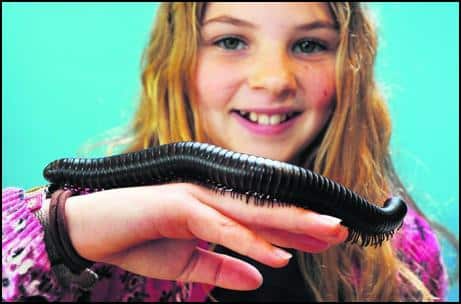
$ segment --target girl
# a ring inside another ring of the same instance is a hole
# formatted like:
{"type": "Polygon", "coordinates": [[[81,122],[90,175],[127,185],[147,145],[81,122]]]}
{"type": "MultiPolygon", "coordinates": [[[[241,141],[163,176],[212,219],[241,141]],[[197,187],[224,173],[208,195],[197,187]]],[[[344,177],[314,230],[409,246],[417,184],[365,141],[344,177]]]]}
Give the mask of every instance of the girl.
{"type": "Polygon", "coordinates": [[[4,233],[2,262],[3,298],[8,301],[42,297],[50,301],[79,300],[103,301],[222,300],[254,300],[377,301],[442,299],[446,288],[446,278],[436,237],[425,218],[407,196],[393,169],[389,153],[390,118],[373,78],[376,43],[375,31],[359,3],[240,3],[162,3],[144,58],[142,98],[133,123],[134,140],[127,151],[136,151],[155,145],[179,141],[196,141],[212,143],[237,152],[252,154],[304,166],[343,184],[371,201],[382,202],[390,193],[402,195],[411,207],[402,228],[393,239],[376,248],[345,244],[348,232],[336,218],[297,208],[257,207],[226,195],[218,195],[206,188],[188,183],[122,188],[69,197],[65,206],[69,244],[90,268],[78,274],[69,271],[50,239],[48,212],[51,200],[45,198],[43,187],[24,194],[22,189],[10,188],[3,191],[3,207],[4,233]]]}

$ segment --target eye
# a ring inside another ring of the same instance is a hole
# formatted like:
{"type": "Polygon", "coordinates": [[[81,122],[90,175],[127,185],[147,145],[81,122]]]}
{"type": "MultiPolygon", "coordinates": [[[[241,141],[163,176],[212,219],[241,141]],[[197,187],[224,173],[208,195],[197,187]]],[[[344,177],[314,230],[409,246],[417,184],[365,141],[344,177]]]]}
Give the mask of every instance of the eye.
{"type": "Polygon", "coordinates": [[[294,46],[292,50],[296,52],[307,53],[307,54],[325,50],[328,48],[326,46],[316,41],[312,40],[305,39],[298,41],[294,46]]]}
{"type": "Polygon", "coordinates": [[[226,37],[215,42],[214,44],[224,49],[229,50],[239,50],[245,48],[245,44],[241,39],[234,37],[226,37]]]}

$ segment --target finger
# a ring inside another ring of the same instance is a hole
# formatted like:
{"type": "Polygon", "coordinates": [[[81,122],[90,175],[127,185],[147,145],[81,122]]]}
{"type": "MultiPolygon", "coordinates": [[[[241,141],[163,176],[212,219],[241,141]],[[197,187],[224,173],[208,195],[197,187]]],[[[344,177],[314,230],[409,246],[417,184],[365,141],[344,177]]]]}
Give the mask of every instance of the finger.
{"type": "Polygon", "coordinates": [[[239,223],[223,215],[216,210],[204,204],[193,204],[193,212],[191,212],[186,220],[186,225],[193,235],[205,241],[222,245],[234,251],[258,261],[261,263],[274,267],[281,267],[287,264],[291,254],[279,248],[273,246],[262,238],[258,236],[252,231],[239,223]]]}
{"type": "Polygon", "coordinates": [[[126,270],[143,276],[166,280],[176,280],[180,281],[205,283],[218,286],[225,288],[239,290],[250,290],[258,288],[262,282],[262,276],[254,266],[232,257],[208,251],[197,246],[197,240],[182,240],[162,239],[160,240],[150,241],[113,255],[104,262],[116,265],[126,270]]]}
{"type": "Polygon", "coordinates": [[[102,262],[112,264],[129,271],[135,273],[148,277],[167,280],[171,280],[177,277],[184,268],[187,260],[189,259],[198,243],[198,239],[190,240],[177,240],[163,238],[165,239],[154,240],[145,242],[105,257],[102,262]]]}
{"type": "Polygon", "coordinates": [[[206,283],[224,288],[236,290],[253,290],[261,286],[263,278],[257,269],[253,266],[238,259],[206,250],[197,246],[194,252],[184,270],[177,279],[179,281],[206,283]]]}
{"type": "Polygon", "coordinates": [[[206,204],[218,210],[225,215],[245,224],[288,231],[294,233],[309,235],[315,238],[331,243],[336,243],[342,239],[343,235],[347,232],[347,228],[339,224],[341,219],[330,216],[321,214],[302,208],[290,206],[281,207],[275,205],[271,208],[269,205],[263,206],[257,206],[251,202],[247,204],[244,198],[233,198],[228,193],[224,194],[216,193],[206,188],[197,186],[190,189],[193,195],[206,204]]]}
{"type": "MultiPolygon", "coordinates": [[[[312,237],[308,235],[291,233],[286,231],[282,230],[267,228],[255,228],[254,231],[259,235],[269,242],[275,245],[286,248],[291,248],[311,253],[318,253],[328,249],[328,248],[339,243],[329,243],[312,237]]],[[[342,235],[342,242],[347,238],[347,234],[342,235]]]]}

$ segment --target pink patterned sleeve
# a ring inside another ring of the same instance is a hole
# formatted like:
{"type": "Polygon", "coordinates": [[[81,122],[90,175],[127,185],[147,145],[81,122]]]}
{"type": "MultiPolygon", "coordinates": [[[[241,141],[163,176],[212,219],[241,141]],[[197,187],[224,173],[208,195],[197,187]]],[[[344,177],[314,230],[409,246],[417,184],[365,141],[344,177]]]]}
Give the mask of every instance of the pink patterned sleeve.
{"type": "MultiPolygon", "coordinates": [[[[415,272],[432,294],[438,298],[438,301],[442,301],[445,299],[448,286],[448,281],[447,272],[441,254],[441,249],[435,232],[426,219],[414,210],[410,208],[401,229],[396,235],[393,241],[395,247],[399,258],[415,272]]],[[[409,296],[404,294],[404,297],[409,296]]]]}
{"type": "MultiPolygon", "coordinates": [[[[74,302],[78,301],[89,302],[109,301],[113,302],[140,301],[152,302],[163,301],[179,301],[183,299],[188,299],[191,295],[191,286],[177,282],[142,277],[111,265],[100,263],[95,263],[92,268],[100,278],[90,290],[83,290],[77,281],[68,282],[66,287],[52,269],[48,254],[46,250],[44,230],[42,225],[34,213],[40,209],[45,199],[45,193],[43,188],[26,194],[23,189],[10,187],[2,190],[2,302],[25,301],[74,302]]],[[[203,300],[206,296],[200,288],[193,294],[203,300]]]]}
{"type": "Polygon", "coordinates": [[[30,297],[43,298],[49,301],[57,301],[61,290],[51,272],[51,265],[45,247],[43,226],[32,212],[40,208],[45,198],[45,193],[40,189],[30,194],[25,194],[23,189],[10,187],[2,190],[2,301],[20,301],[30,297]]]}

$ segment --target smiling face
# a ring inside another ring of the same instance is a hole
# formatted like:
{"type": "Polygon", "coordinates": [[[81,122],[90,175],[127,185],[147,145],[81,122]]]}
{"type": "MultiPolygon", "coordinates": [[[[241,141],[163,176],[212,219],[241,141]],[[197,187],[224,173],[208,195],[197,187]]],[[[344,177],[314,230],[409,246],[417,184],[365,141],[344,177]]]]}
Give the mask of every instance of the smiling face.
{"type": "Polygon", "coordinates": [[[326,3],[234,3],[208,3],[202,23],[201,34],[202,40],[199,50],[198,63],[194,83],[198,99],[198,108],[203,126],[210,143],[239,152],[252,154],[283,161],[289,161],[303,148],[309,145],[326,123],[330,115],[335,96],[335,58],[338,41],[338,34],[326,3]]]}

